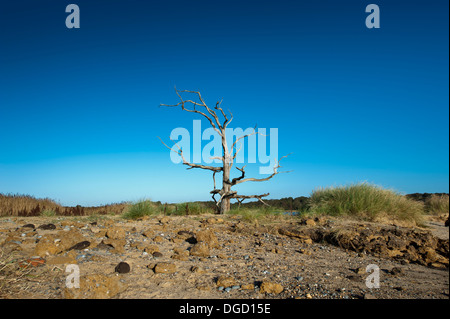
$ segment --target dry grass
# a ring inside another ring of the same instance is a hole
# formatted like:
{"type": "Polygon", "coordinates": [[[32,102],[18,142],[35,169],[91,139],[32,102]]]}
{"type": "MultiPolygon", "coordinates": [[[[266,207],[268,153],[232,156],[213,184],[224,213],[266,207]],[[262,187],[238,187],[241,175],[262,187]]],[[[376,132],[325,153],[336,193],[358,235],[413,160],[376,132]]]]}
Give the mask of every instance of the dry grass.
{"type": "Polygon", "coordinates": [[[336,216],[343,216],[370,221],[399,221],[413,225],[421,225],[423,221],[424,207],[423,203],[409,199],[391,190],[385,189],[378,186],[365,183],[359,184],[315,190],[311,195],[311,211],[316,214],[336,216]]]}
{"type": "Polygon", "coordinates": [[[0,298],[6,298],[10,296],[19,291],[27,290],[27,285],[25,277],[32,271],[32,269],[24,268],[20,268],[17,264],[18,258],[13,252],[7,253],[0,248],[0,298]]]}
{"type": "Polygon", "coordinates": [[[425,202],[425,209],[428,214],[435,216],[443,216],[441,215],[447,216],[449,213],[449,195],[432,195],[432,196],[428,198],[425,202]]]}
{"type": "Polygon", "coordinates": [[[62,209],[62,206],[52,200],[47,198],[43,199],[37,199],[31,196],[25,195],[8,195],[0,194],[0,216],[38,216],[42,211],[46,210],[51,211],[55,211],[58,209],[62,209]]]}
{"type": "Polygon", "coordinates": [[[80,206],[70,207],[63,206],[48,198],[40,199],[27,195],[0,194],[0,216],[45,216],[49,217],[56,216],[79,216],[102,215],[110,214],[114,215],[123,213],[131,205],[128,203],[121,203],[92,207],[84,207],[80,206]]]}

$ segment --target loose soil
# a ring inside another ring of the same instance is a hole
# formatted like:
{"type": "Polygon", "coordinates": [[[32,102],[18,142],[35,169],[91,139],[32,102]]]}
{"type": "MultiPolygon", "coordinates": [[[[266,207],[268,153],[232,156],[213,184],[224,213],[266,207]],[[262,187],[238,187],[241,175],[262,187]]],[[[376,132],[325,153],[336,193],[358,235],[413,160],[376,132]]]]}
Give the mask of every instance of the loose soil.
{"type": "Polygon", "coordinates": [[[392,225],[327,218],[303,219],[296,217],[280,217],[262,225],[246,222],[235,216],[204,215],[200,216],[158,216],[129,221],[116,216],[107,216],[96,219],[85,217],[0,217],[0,298],[56,298],[102,298],[125,299],[147,298],[158,299],[284,299],[288,298],[349,299],[359,298],[396,299],[449,299],[449,249],[448,228],[440,221],[430,221],[425,228],[408,228],[392,225]],[[366,279],[374,273],[365,271],[370,264],[379,268],[379,288],[367,288],[366,279]],[[72,287],[77,281],[67,281],[75,273],[72,264],[79,268],[80,288],[72,287]]]}

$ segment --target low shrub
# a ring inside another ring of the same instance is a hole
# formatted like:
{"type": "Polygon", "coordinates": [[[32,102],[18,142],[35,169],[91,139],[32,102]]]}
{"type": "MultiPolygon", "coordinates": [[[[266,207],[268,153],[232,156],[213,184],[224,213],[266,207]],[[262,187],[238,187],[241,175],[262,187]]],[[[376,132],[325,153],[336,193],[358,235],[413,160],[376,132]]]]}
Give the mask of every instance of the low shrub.
{"type": "Polygon", "coordinates": [[[348,186],[321,188],[312,192],[311,197],[311,212],[315,214],[338,216],[348,216],[364,220],[374,221],[382,219],[390,219],[410,222],[417,225],[422,223],[422,219],[424,212],[424,207],[423,203],[409,199],[397,192],[366,183],[359,183],[348,186]]]}

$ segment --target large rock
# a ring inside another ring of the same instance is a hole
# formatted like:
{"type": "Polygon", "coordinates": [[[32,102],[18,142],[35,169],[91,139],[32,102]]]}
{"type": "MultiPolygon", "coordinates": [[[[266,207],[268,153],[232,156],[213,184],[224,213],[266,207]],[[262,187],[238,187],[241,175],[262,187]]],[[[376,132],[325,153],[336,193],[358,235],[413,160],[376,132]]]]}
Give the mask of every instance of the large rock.
{"type": "Polygon", "coordinates": [[[126,235],[126,233],[124,229],[120,227],[114,226],[109,228],[108,228],[106,232],[106,237],[110,238],[111,239],[124,239],[126,235]]]}
{"type": "Polygon", "coordinates": [[[277,283],[269,282],[270,281],[265,281],[261,284],[260,289],[260,293],[277,294],[281,293],[284,289],[283,286],[277,283]]]}
{"type": "Polygon", "coordinates": [[[107,240],[103,240],[102,243],[108,246],[110,246],[114,248],[114,251],[112,252],[119,253],[123,253],[125,252],[125,248],[124,247],[126,244],[126,240],[124,239],[105,239],[107,240]]]}
{"type": "Polygon", "coordinates": [[[35,255],[43,257],[45,256],[58,254],[67,250],[73,247],[77,244],[85,241],[83,236],[78,230],[72,229],[68,231],[60,231],[55,234],[47,234],[42,237],[36,245],[35,250],[35,255]]]}
{"type": "Polygon", "coordinates": [[[162,262],[164,263],[159,263],[155,265],[154,272],[157,273],[170,274],[176,272],[177,270],[176,265],[172,263],[168,263],[162,262]]]}
{"type": "Polygon", "coordinates": [[[190,253],[191,256],[202,257],[209,257],[210,255],[210,250],[208,244],[204,242],[200,242],[196,244],[191,248],[190,253]]]}
{"type": "Polygon", "coordinates": [[[198,231],[196,234],[196,238],[197,242],[202,242],[207,243],[210,248],[219,248],[219,243],[217,238],[213,231],[208,229],[209,230],[198,231]]]}

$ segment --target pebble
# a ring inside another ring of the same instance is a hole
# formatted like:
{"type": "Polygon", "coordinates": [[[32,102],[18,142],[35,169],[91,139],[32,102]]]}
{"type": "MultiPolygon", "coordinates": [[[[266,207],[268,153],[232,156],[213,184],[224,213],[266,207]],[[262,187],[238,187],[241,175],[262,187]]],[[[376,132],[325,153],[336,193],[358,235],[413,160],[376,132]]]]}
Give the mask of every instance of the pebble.
{"type": "Polygon", "coordinates": [[[122,273],[126,273],[130,272],[130,267],[128,263],[124,262],[120,262],[115,268],[115,272],[122,273]]]}

